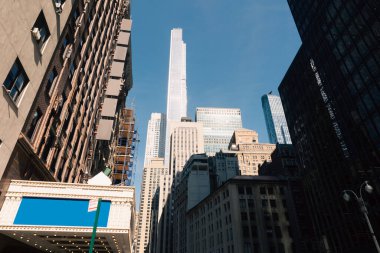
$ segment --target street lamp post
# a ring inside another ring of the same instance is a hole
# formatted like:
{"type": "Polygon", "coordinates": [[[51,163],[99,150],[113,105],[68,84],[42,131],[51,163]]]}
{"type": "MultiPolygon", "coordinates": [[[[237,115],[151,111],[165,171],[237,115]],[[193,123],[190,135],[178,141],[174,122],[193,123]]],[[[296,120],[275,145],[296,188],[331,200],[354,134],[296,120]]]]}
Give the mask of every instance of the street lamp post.
{"type": "Polygon", "coordinates": [[[372,226],[368,217],[368,211],[366,207],[365,203],[362,197],[362,190],[364,185],[364,189],[369,193],[372,193],[373,189],[371,185],[368,184],[368,181],[364,181],[360,186],[359,191],[359,197],[354,191],[350,190],[344,190],[343,193],[343,198],[346,202],[350,201],[350,194],[354,196],[357,201],[359,205],[360,209],[364,216],[370,231],[373,240],[376,247],[378,253],[380,253],[380,249],[379,244],[373,230],[372,226]]]}

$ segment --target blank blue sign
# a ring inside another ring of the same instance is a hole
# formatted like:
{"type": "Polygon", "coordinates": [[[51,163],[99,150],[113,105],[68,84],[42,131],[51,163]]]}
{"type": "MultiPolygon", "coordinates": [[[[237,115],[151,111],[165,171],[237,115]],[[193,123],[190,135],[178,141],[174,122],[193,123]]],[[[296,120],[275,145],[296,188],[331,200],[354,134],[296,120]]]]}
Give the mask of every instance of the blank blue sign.
{"type": "MultiPolygon", "coordinates": [[[[54,226],[80,226],[93,227],[96,211],[88,212],[88,208],[89,200],[71,199],[47,198],[23,197],[15,219],[13,224],[20,225],[31,225],[54,226]]],[[[98,223],[98,227],[107,227],[107,224],[111,201],[102,201],[98,223]]]]}

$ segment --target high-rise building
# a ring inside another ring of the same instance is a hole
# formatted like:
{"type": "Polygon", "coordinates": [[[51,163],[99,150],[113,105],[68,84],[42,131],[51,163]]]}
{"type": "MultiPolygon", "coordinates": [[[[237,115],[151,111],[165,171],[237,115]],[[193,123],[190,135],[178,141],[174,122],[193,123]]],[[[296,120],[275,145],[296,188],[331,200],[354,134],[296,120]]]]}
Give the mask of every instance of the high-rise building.
{"type": "Polygon", "coordinates": [[[190,157],[195,154],[199,154],[204,152],[203,131],[202,123],[196,122],[189,122],[189,118],[183,118],[181,122],[172,122],[169,126],[170,142],[169,151],[170,149],[169,170],[169,177],[164,177],[161,179],[165,180],[166,185],[165,189],[169,191],[164,191],[162,195],[160,193],[160,204],[164,199],[166,200],[165,205],[160,208],[162,215],[159,226],[160,230],[158,241],[159,245],[159,252],[163,253],[166,252],[172,252],[173,248],[173,229],[172,225],[173,223],[173,203],[175,196],[177,187],[181,179],[183,168],[190,157]]]}
{"type": "Polygon", "coordinates": [[[213,155],[221,150],[228,151],[228,146],[234,131],[242,127],[242,122],[241,113],[240,109],[230,108],[211,108],[197,107],[196,112],[195,121],[203,123],[204,133],[205,152],[210,155],[213,155]]]}
{"type": "Polygon", "coordinates": [[[173,204],[173,252],[186,252],[187,231],[186,220],[186,215],[187,211],[196,205],[210,194],[210,181],[208,157],[206,154],[196,154],[191,156],[184,166],[184,168],[179,185],[176,188],[173,204]]]}
{"type": "Polygon", "coordinates": [[[95,156],[101,153],[107,153],[113,136],[113,130],[119,125],[118,118],[125,103],[125,98],[132,84],[130,35],[131,27],[129,1],[106,0],[108,1],[61,1],[45,2],[37,5],[31,2],[22,3],[22,8],[10,2],[1,2],[1,9],[5,12],[1,17],[0,40],[4,41],[2,48],[0,75],[3,95],[0,99],[0,165],[1,189],[10,179],[45,180],[68,182],[82,182],[88,173],[95,174],[91,169],[95,166],[92,162],[95,156]],[[27,12],[29,17],[22,22],[15,21],[25,16],[27,12]]]}
{"type": "Polygon", "coordinates": [[[204,152],[203,129],[202,123],[196,122],[173,122],[170,126],[170,153],[169,174],[172,175],[175,180],[173,181],[174,185],[177,185],[181,177],[181,173],[184,166],[192,154],[199,154],[204,152]]]}
{"type": "Polygon", "coordinates": [[[266,161],[271,161],[271,153],[275,150],[276,146],[275,144],[259,143],[258,139],[258,135],[256,131],[251,130],[247,129],[239,129],[234,132],[229,145],[229,151],[225,152],[232,152],[236,154],[238,162],[239,171],[239,175],[258,175],[259,165],[266,161]]]}
{"type": "Polygon", "coordinates": [[[186,72],[186,45],[182,38],[182,28],[176,28],[171,30],[170,50],[169,67],[168,81],[167,102],[167,111],[166,115],[167,119],[166,125],[165,148],[165,163],[167,166],[169,162],[170,148],[170,141],[169,130],[171,122],[180,122],[182,117],[187,117],[187,95],[186,72]]]}
{"type": "Polygon", "coordinates": [[[176,28],[171,30],[170,50],[169,67],[168,85],[167,102],[167,121],[175,121],[179,122],[181,118],[187,116],[187,97],[186,74],[186,45],[182,38],[182,28],[176,28]]]}
{"type": "Polygon", "coordinates": [[[152,158],[162,157],[163,158],[165,154],[165,140],[166,122],[166,118],[165,114],[161,113],[152,113],[150,119],[148,123],[146,143],[144,164],[147,166],[152,158]]]}
{"type": "MultiPolygon", "coordinates": [[[[363,197],[368,205],[368,216],[371,221],[379,221],[380,199],[378,193],[380,189],[380,78],[380,53],[379,49],[380,13],[379,2],[374,0],[320,1],[307,0],[303,1],[288,0],[289,4],[303,44],[292,63],[280,85],[279,89],[293,144],[301,163],[300,168],[315,231],[323,252],[376,252],[371,234],[355,201],[347,203],[342,199],[342,191],[348,189],[357,191],[362,183],[367,180],[373,185],[377,193],[369,194],[363,192],[363,197]]],[[[375,234],[380,235],[380,222],[372,222],[375,234]]]]}
{"type": "Polygon", "coordinates": [[[269,94],[266,94],[261,97],[262,105],[263,110],[265,118],[266,126],[269,138],[269,142],[273,144],[279,143],[282,144],[291,144],[290,136],[281,100],[279,96],[274,95],[270,92],[269,94]]]}
{"type": "Polygon", "coordinates": [[[142,253],[149,252],[148,247],[154,246],[150,244],[150,239],[152,220],[157,220],[158,206],[159,205],[153,206],[155,196],[159,195],[160,187],[159,189],[160,182],[160,178],[168,174],[168,170],[165,167],[163,158],[152,158],[150,164],[145,166],[143,173],[143,177],[141,191],[141,197],[139,219],[138,234],[137,238],[136,253],[142,253]]]}

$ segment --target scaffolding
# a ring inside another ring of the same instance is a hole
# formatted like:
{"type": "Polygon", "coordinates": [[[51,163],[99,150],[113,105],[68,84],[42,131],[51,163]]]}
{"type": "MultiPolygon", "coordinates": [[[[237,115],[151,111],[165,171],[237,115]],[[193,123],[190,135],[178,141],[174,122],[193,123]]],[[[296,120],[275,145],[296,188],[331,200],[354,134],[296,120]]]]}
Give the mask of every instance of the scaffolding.
{"type": "Polygon", "coordinates": [[[133,185],[135,170],[135,159],[137,159],[138,139],[138,133],[135,127],[135,121],[134,110],[127,108],[123,108],[120,115],[119,126],[115,140],[115,143],[113,155],[113,159],[110,165],[112,168],[112,180],[114,185],[120,184],[121,185],[126,185],[128,186],[133,185]]]}

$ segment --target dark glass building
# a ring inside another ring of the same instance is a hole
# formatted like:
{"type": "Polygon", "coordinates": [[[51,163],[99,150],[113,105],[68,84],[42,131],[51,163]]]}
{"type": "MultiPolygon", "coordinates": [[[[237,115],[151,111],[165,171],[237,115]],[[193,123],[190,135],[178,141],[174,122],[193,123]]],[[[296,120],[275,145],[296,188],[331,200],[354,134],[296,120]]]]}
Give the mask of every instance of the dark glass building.
{"type": "Polygon", "coordinates": [[[380,236],[380,196],[380,75],[380,2],[376,0],[324,0],[320,1],[302,0],[288,0],[295,21],[303,43],[279,87],[280,93],[292,140],[297,152],[300,164],[300,170],[307,195],[307,203],[312,211],[313,226],[319,242],[321,252],[375,252],[374,244],[363,216],[355,200],[345,204],[342,198],[342,190],[349,189],[356,191],[364,180],[369,180],[376,190],[370,196],[363,192],[363,198],[368,202],[369,216],[376,234],[380,236]]]}

